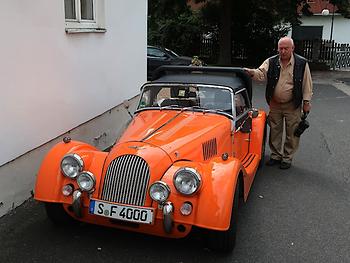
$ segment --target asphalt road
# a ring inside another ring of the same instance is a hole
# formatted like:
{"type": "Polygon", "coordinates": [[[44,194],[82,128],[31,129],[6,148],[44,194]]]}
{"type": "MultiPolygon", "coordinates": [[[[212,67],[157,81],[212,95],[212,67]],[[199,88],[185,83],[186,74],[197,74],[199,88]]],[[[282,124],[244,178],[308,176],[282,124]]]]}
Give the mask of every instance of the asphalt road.
{"type": "MultiPolygon", "coordinates": [[[[147,262],[279,262],[350,262],[350,166],[349,162],[350,150],[350,97],[330,84],[332,80],[316,82],[314,90],[313,108],[308,118],[312,127],[302,135],[300,147],[294,160],[292,168],[288,170],[281,170],[277,167],[264,167],[258,172],[247,203],[240,211],[238,238],[236,248],[232,254],[218,254],[204,247],[203,241],[195,234],[183,240],[172,240],[154,237],[94,226],[83,225],[69,228],[57,228],[47,219],[41,205],[31,200],[0,219],[0,262],[147,262]]],[[[254,90],[255,105],[266,108],[263,97],[263,86],[257,86],[254,90]]]]}

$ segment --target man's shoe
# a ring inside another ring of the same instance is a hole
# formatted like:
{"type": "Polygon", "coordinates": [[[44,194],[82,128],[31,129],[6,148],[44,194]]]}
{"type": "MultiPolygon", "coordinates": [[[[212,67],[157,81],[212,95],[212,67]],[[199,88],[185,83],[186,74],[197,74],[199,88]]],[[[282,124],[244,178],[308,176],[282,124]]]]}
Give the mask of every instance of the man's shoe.
{"type": "Polygon", "coordinates": [[[289,169],[291,167],[291,163],[284,162],[282,161],[279,168],[282,169],[289,169]]]}
{"type": "Polygon", "coordinates": [[[273,166],[281,163],[281,161],[279,160],[275,160],[277,159],[270,158],[266,163],[267,166],[273,166]]]}

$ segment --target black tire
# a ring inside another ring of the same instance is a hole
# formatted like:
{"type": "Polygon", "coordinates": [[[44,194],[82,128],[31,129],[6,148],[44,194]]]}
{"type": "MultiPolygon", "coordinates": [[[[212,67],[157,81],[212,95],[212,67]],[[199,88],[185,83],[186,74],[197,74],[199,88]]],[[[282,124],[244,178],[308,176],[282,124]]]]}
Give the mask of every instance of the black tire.
{"type": "Polygon", "coordinates": [[[45,207],[46,213],[48,217],[55,225],[64,226],[71,225],[77,222],[65,211],[62,204],[60,203],[45,203],[45,207]]]}
{"type": "Polygon", "coordinates": [[[225,253],[233,251],[236,243],[236,238],[238,217],[238,213],[240,201],[240,180],[238,179],[235,191],[234,199],[231,214],[230,225],[228,230],[224,231],[217,231],[209,230],[207,237],[207,243],[209,248],[221,252],[225,252],[225,253]]]}
{"type": "Polygon", "coordinates": [[[259,169],[264,165],[265,161],[265,154],[266,144],[267,130],[267,126],[265,123],[263,138],[261,153],[261,158],[259,162],[258,169],[259,169]]]}

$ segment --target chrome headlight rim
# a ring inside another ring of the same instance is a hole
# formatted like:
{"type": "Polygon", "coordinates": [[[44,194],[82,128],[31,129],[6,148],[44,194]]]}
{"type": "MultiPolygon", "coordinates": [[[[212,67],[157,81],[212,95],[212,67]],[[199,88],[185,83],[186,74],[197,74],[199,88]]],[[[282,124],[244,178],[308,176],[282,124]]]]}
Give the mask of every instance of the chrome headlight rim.
{"type": "Polygon", "coordinates": [[[199,190],[201,186],[202,182],[201,177],[197,170],[195,168],[189,167],[181,167],[183,168],[179,168],[175,173],[173,179],[173,183],[177,191],[182,194],[186,196],[191,196],[197,193],[199,190]],[[183,192],[179,186],[178,185],[176,181],[177,177],[183,172],[187,172],[186,173],[192,174],[197,186],[195,190],[190,192],[190,193],[183,192]]]}
{"type": "Polygon", "coordinates": [[[96,184],[96,178],[93,173],[92,173],[88,171],[82,171],[77,177],[77,183],[81,191],[87,192],[91,192],[94,191],[96,184]],[[80,178],[82,177],[80,176],[86,176],[90,178],[92,182],[92,186],[90,188],[86,188],[82,187],[81,183],[79,179],[80,178]]]}
{"type": "Polygon", "coordinates": [[[60,166],[61,171],[64,176],[71,179],[75,179],[79,176],[80,172],[82,172],[84,166],[84,162],[83,160],[78,154],[74,153],[75,154],[67,154],[63,157],[61,161],[60,166]],[[77,174],[75,176],[71,176],[67,174],[66,173],[62,167],[63,161],[67,158],[73,158],[78,164],[79,168],[77,174]]]}
{"type": "Polygon", "coordinates": [[[156,181],[150,185],[149,190],[149,194],[152,200],[159,203],[163,203],[167,201],[170,195],[171,191],[170,187],[164,182],[162,181],[156,181]],[[155,185],[160,185],[167,193],[166,198],[163,199],[165,200],[157,200],[157,199],[153,197],[151,190],[153,189],[151,188],[157,186],[155,185]]]}

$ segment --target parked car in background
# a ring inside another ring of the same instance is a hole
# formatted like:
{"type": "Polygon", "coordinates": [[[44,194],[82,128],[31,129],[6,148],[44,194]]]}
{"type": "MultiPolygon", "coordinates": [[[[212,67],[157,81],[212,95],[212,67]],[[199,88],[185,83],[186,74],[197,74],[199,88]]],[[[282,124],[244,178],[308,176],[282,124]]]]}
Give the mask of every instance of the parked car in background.
{"type": "Polygon", "coordinates": [[[159,67],[163,65],[183,65],[187,66],[191,64],[192,59],[191,57],[181,56],[169,49],[160,47],[152,46],[148,46],[147,49],[147,80],[151,79],[153,72],[159,67]]]}
{"type": "Polygon", "coordinates": [[[88,144],[66,138],[51,149],[45,158],[38,173],[35,189],[35,199],[44,203],[48,217],[57,224],[65,224],[73,220],[170,238],[184,238],[195,228],[200,229],[210,248],[222,251],[231,251],[235,244],[239,206],[247,199],[258,168],[263,161],[265,148],[266,126],[266,112],[252,108],[252,89],[250,77],[240,68],[199,67],[191,66],[163,66],[156,71],[153,80],[143,85],[137,109],[129,125],[122,135],[115,143],[109,152],[103,152],[88,144]]]}

